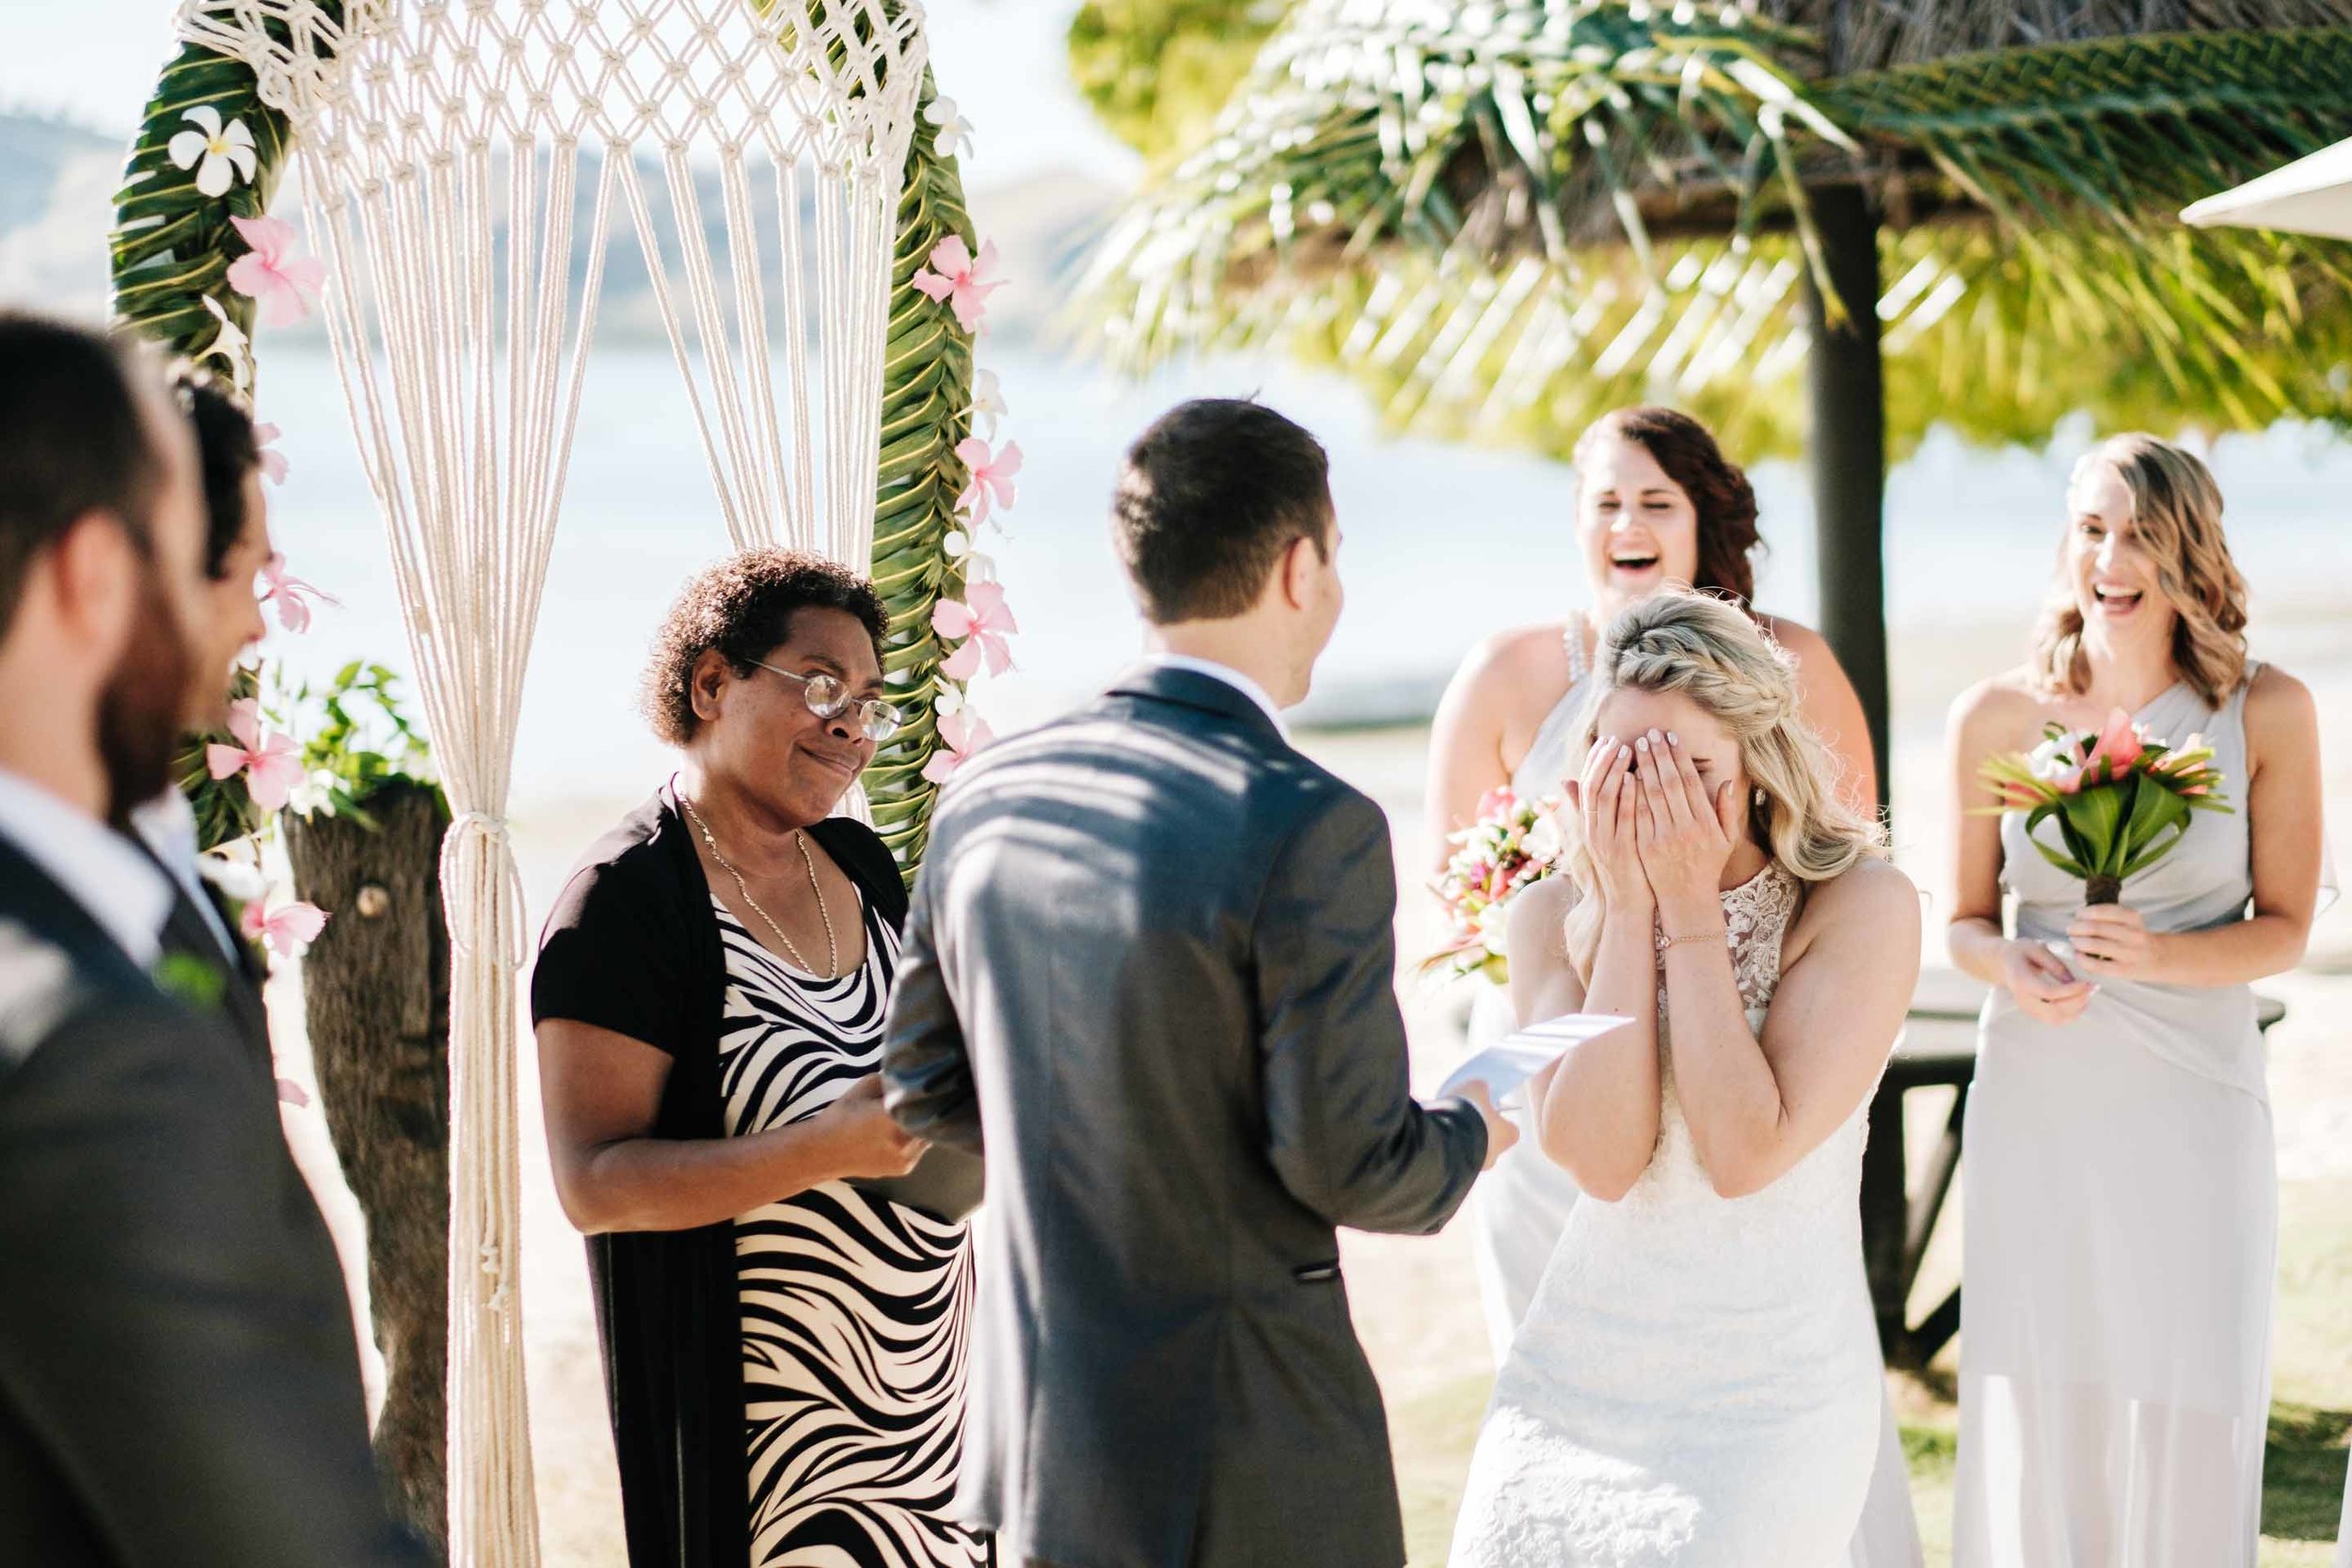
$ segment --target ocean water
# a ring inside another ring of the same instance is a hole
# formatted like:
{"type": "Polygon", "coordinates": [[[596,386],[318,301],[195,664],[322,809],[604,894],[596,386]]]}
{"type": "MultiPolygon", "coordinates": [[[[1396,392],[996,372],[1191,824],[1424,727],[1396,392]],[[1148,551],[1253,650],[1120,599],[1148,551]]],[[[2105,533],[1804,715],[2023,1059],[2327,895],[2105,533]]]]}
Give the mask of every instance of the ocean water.
{"type": "MultiPolygon", "coordinates": [[[[1408,714],[1424,707],[1470,645],[1494,626],[1553,616],[1584,598],[1573,541],[1572,475],[1565,466],[1523,455],[1389,438],[1348,384],[1276,362],[1232,358],[1179,366],[1138,385],[1028,351],[992,355],[984,340],[980,362],[997,372],[1011,410],[1000,435],[1020,442],[1025,460],[1006,539],[983,535],[1021,625],[1015,673],[975,689],[977,705],[1002,730],[1042,719],[1108,680],[1137,650],[1140,633],[1105,531],[1105,504],[1122,447],[1162,409],[1192,395],[1257,395],[1313,429],[1330,449],[1349,606],[1317,683],[1326,716],[1408,714]]],[[[628,797],[661,775],[669,762],[635,714],[636,685],[651,630],[683,580],[728,548],[690,405],[666,349],[622,345],[596,352],[589,372],[517,733],[516,802],[628,797]]],[[[2063,430],[2046,451],[1975,450],[1940,436],[1891,475],[1887,509],[1888,614],[1899,633],[2026,617],[2047,585],[2070,465],[2095,433],[2063,430]]],[[[273,529],[294,571],[339,597],[300,639],[276,634],[271,647],[296,673],[326,674],[355,656],[409,667],[382,535],[331,361],[313,345],[262,346],[260,417],[278,424],[293,474],[273,500],[273,529]]],[[[2261,435],[2222,438],[2208,454],[2228,499],[2232,543],[2262,611],[2352,604],[2352,446],[2305,427],[2280,426],[2261,435]]],[[[1765,463],[1753,472],[1771,553],[1757,589],[1764,607],[1805,620],[1816,614],[1810,505],[1801,467],[1765,463]]]]}

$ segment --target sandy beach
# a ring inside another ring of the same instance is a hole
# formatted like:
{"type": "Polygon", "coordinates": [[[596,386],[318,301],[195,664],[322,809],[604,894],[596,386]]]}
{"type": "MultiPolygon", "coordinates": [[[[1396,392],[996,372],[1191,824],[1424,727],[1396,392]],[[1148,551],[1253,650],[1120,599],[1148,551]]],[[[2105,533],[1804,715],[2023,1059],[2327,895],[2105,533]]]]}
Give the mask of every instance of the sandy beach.
{"type": "MultiPolygon", "coordinates": [[[[2343,1482],[2344,1430],[2352,1421],[2352,1333],[2342,1320],[2352,1298],[2352,913],[2340,907],[2322,918],[2304,967],[2262,987],[2289,1005],[2269,1043],[2284,1223],[2276,1395],[2310,1450],[2275,1458],[2264,1568],[2325,1567],[2329,1552],[2311,1497],[2343,1482]],[[2300,1465],[2300,1486],[2281,1491],[2279,1472],[2300,1465]]],[[[1415,1567],[1442,1563],[1454,1501],[1491,1375],[1464,1225],[1422,1241],[1348,1235],[1344,1247],[1356,1318],[1388,1398],[1415,1567]]],[[[618,1568],[623,1560],[617,1496],[581,1245],[562,1216],[548,1172],[532,1059],[525,1040],[521,1088],[525,1316],[532,1423],[545,1561],[559,1568],[618,1568]]],[[[1893,655],[1896,855],[1929,899],[1927,962],[1942,963],[1940,914],[1950,793],[1941,754],[1944,712],[1968,683],[2018,660],[2026,625],[2022,621],[1898,629],[1893,655]]],[[[1303,748],[1375,797],[1391,816],[1400,859],[1399,951],[1407,964],[1434,945],[1435,919],[1417,860],[1427,731],[1423,726],[1302,735],[1303,748]]],[[[2306,679],[2319,697],[2328,763],[2329,820],[2352,824],[2352,620],[2316,608],[2258,623],[2255,649],[2306,679]]],[[[617,781],[611,791],[519,804],[515,839],[535,920],[577,852],[659,781],[617,781]]],[[[1948,1527],[1950,1353],[1925,1380],[1895,1379],[1931,1562],[1941,1561],[1948,1527]]],[[[1435,1084],[1456,1051],[1464,997],[1401,979],[1420,1085],[1435,1084]]],[[[288,1133],[321,1191],[348,1261],[361,1246],[358,1213],[334,1173],[317,1111],[291,1110],[288,1133]]],[[[1947,1215],[1919,1286],[1920,1310],[1957,1279],[1962,1215],[1947,1215]]],[[[301,1079],[298,977],[277,981],[272,999],[287,1070],[301,1079]]],[[[1914,1153],[1923,1156],[1941,1109],[1915,1096],[1914,1153]]]]}

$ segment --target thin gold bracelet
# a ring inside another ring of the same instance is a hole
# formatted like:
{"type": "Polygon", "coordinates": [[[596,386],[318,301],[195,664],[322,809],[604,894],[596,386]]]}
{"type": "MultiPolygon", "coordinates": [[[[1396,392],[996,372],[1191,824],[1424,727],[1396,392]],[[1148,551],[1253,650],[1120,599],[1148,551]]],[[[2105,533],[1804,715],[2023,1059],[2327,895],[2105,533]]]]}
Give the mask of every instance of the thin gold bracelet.
{"type": "Polygon", "coordinates": [[[1667,935],[1662,945],[1667,948],[1685,943],[1697,942],[1727,942],[1728,931],[1720,931],[1680,936],[1667,935]]]}

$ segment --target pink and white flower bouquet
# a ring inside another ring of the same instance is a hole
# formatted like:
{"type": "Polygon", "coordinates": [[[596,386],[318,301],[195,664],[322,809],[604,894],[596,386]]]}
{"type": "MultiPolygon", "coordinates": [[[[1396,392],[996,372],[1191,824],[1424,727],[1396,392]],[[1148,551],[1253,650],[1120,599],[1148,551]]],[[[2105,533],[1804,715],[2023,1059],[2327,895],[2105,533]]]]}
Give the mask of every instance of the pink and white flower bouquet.
{"type": "Polygon", "coordinates": [[[1478,974],[1497,984],[1507,983],[1504,906],[1515,894],[1554,872],[1565,846],[1555,814],[1558,800],[1522,801],[1509,788],[1497,788],[1482,799],[1476,821],[1449,839],[1456,847],[1443,873],[1433,885],[1448,917],[1448,943],[1419,965],[1422,975],[1449,979],[1478,974]]]}
{"type": "Polygon", "coordinates": [[[2213,751],[2195,735],[2178,748],[2152,736],[2118,708],[2098,732],[2071,732],[2054,722],[2046,727],[2044,741],[2029,752],[1999,754],[1984,762],[1979,775],[2001,803],[1979,809],[1983,816],[2022,809],[2028,838],[2046,818],[2058,821],[2063,851],[2034,837],[2034,846],[2050,863],[2085,883],[2085,905],[2117,904],[2124,880],[2153,865],[2179,844],[2195,811],[2230,812],[2213,751]]]}

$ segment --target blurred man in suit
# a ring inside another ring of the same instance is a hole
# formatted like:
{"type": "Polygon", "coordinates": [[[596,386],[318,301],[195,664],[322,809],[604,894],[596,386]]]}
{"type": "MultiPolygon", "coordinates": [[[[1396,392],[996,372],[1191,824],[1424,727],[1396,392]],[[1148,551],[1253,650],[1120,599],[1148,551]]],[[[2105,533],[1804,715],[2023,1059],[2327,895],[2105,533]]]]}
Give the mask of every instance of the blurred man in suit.
{"type": "Polygon", "coordinates": [[[173,890],[152,861],[107,826],[162,791],[184,709],[205,524],[187,424],[145,358],[78,329],[23,316],[0,316],[0,1558],[50,1568],[306,1568],[422,1563],[425,1556],[385,1514],[372,1465],[348,1307],[331,1243],[233,1032],[171,994],[202,979],[158,958],[173,890]]]}
{"type": "MultiPolygon", "coordinates": [[[[233,682],[245,655],[265,634],[256,579],[272,554],[259,439],[248,411],[217,381],[190,378],[178,387],[196,439],[205,515],[203,579],[187,633],[189,679],[182,724],[194,735],[216,734],[227,726],[233,682]]],[[[173,881],[174,903],[161,936],[166,954],[216,974],[220,1006],[246,1047],[261,1081],[276,1083],[262,989],[265,974],[252,945],[238,933],[235,911],[199,871],[199,823],[186,797],[175,782],[132,813],[132,829],[173,881]]]]}

